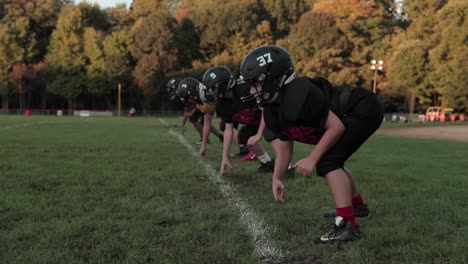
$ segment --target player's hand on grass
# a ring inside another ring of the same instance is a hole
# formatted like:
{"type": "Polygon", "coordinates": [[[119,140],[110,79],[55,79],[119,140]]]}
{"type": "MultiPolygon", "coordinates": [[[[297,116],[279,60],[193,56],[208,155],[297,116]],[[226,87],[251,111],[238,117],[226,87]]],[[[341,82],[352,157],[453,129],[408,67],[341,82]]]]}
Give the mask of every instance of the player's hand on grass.
{"type": "Polygon", "coordinates": [[[200,146],[199,154],[199,158],[201,158],[205,156],[206,154],[206,148],[203,143],[201,147],[200,146]]]}
{"type": "Polygon", "coordinates": [[[186,130],[185,126],[181,126],[181,134],[184,135],[186,130]]]}
{"type": "Polygon", "coordinates": [[[312,174],[313,170],[314,170],[317,163],[317,162],[315,159],[308,156],[309,157],[304,158],[300,160],[294,165],[295,171],[306,177],[310,177],[312,174]]]}
{"type": "Polygon", "coordinates": [[[221,163],[220,172],[221,175],[225,175],[224,174],[226,167],[230,168],[231,170],[233,167],[230,162],[228,158],[223,158],[221,163]]]}
{"type": "Polygon", "coordinates": [[[279,179],[274,179],[272,183],[272,189],[275,201],[283,203],[285,199],[285,189],[283,181],[279,179]]]}

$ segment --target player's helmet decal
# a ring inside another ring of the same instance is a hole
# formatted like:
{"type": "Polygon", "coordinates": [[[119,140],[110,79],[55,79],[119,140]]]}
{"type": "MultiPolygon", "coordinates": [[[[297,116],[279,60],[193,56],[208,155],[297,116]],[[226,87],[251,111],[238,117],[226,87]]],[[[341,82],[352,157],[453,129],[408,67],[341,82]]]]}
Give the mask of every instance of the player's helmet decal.
{"type": "Polygon", "coordinates": [[[248,83],[252,85],[259,82],[262,86],[262,90],[254,94],[243,96],[242,99],[245,102],[253,100],[256,100],[256,104],[255,108],[259,108],[265,104],[273,102],[277,97],[280,90],[284,85],[292,81],[295,76],[294,68],[289,53],[284,49],[278,46],[269,45],[260,47],[253,50],[246,55],[241,63],[240,70],[240,77],[237,83],[248,83]]]}
{"type": "Polygon", "coordinates": [[[227,98],[231,96],[231,90],[234,86],[236,82],[234,78],[230,69],[224,66],[217,66],[211,68],[206,71],[202,79],[202,82],[206,89],[202,91],[204,93],[199,95],[207,101],[215,101],[221,98],[227,98]]]}

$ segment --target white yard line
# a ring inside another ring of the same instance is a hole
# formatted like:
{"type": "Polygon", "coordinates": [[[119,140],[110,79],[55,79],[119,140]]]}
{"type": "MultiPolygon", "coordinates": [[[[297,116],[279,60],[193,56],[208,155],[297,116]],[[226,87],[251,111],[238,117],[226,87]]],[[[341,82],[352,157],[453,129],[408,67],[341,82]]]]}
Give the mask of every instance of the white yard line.
{"type": "MultiPolygon", "coordinates": [[[[185,146],[191,155],[197,159],[204,169],[210,180],[220,188],[222,194],[228,201],[231,207],[233,207],[239,214],[241,224],[245,226],[254,244],[257,254],[265,258],[280,258],[285,255],[275,246],[275,242],[271,238],[268,232],[268,227],[260,217],[255,212],[244,199],[238,195],[234,186],[221,177],[221,175],[209,164],[198,158],[198,153],[193,149],[192,145],[187,142],[183,136],[171,129],[168,131],[177,138],[181,144],[185,146]]],[[[164,120],[160,118],[160,122],[164,125],[169,128],[169,126],[164,120]]]]}
{"type": "Polygon", "coordinates": [[[13,129],[18,128],[33,126],[37,125],[48,124],[55,123],[57,122],[49,121],[37,121],[39,122],[24,123],[16,125],[0,127],[0,131],[5,130],[13,129]]]}
{"type": "MultiPolygon", "coordinates": [[[[60,121],[40,121],[27,123],[23,123],[15,125],[7,126],[0,126],[0,131],[8,130],[13,129],[27,127],[39,125],[48,124],[60,124],[67,123],[67,121],[62,120],[60,121]]],[[[88,118],[84,119],[79,119],[85,122],[94,120],[94,118],[88,118]]]]}

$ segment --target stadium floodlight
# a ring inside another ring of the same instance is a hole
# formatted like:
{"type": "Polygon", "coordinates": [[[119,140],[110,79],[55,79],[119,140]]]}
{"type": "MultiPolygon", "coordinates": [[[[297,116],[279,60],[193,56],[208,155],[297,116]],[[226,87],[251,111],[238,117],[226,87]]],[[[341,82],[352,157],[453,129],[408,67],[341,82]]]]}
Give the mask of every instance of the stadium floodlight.
{"type": "Polygon", "coordinates": [[[374,72],[373,88],[373,92],[376,93],[376,83],[377,71],[383,71],[383,60],[378,60],[372,59],[371,61],[371,65],[370,67],[374,72]]]}

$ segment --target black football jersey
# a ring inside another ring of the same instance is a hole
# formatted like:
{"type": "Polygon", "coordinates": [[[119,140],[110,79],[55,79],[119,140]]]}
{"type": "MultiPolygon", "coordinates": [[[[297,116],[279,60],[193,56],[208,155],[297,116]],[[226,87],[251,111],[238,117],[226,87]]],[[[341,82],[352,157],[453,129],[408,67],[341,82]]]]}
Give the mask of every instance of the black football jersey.
{"type": "Polygon", "coordinates": [[[260,124],[261,116],[261,110],[253,111],[251,107],[240,99],[243,94],[244,87],[237,86],[232,89],[232,95],[228,98],[224,98],[218,101],[216,105],[216,111],[219,116],[227,123],[238,123],[246,125],[256,125],[260,124]]]}
{"type": "Polygon", "coordinates": [[[325,131],[325,124],[330,110],[340,118],[346,116],[360,118],[379,116],[381,112],[374,109],[380,109],[378,102],[372,92],[363,88],[353,88],[346,86],[333,87],[325,78],[312,78],[302,77],[295,79],[290,83],[283,87],[277,99],[273,102],[264,106],[264,113],[265,123],[268,128],[279,133],[282,140],[295,140],[303,143],[312,144],[317,144],[325,131]]]}

